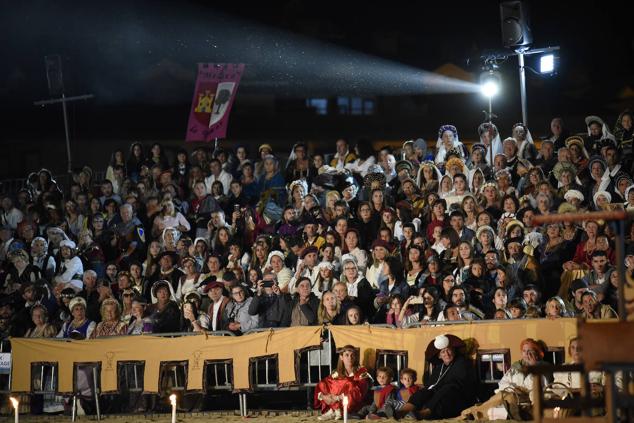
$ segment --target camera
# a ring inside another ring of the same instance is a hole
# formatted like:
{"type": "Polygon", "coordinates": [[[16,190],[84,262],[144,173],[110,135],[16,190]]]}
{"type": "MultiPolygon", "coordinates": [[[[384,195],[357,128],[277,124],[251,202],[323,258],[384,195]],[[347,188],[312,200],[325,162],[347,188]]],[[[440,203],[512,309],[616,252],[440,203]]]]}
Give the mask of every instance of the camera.
{"type": "Polygon", "coordinates": [[[262,283],[262,287],[267,288],[272,288],[274,284],[274,282],[272,281],[263,281],[262,283]]]}

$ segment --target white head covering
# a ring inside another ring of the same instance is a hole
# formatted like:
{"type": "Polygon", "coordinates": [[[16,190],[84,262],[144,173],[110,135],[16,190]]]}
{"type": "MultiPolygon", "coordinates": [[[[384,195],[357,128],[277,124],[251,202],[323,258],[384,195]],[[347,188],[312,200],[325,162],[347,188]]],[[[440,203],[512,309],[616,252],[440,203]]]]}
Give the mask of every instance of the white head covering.
{"type": "Polygon", "coordinates": [[[426,161],[422,163],[421,164],[418,171],[416,183],[421,188],[422,181],[423,175],[423,168],[429,166],[431,166],[436,174],[439,183],[442,176],[442,175],[440,171],[436,165],[432,162],[430,161],[426,161]]]}
{"type": "Polygon", "coordinates": [[[452,125],[444,125],[439,128],[438,137],[436,147],[436,154],[435,163],[444,163],[447,151],[442,140],[442,136],[444,132],[448,131],[452,132],[454,136],[452,148],[460,147],[462,144],[459,139],[458,133],[456,127],[452,125]]]}
{"type": "Polygon", "coordinates": [[[486,153],[485,157],[488,164],[492,166],[493,164],[491,161],[491,153],[490,149],[492,148],[494,157],[498,154],[502,153],[502,144],[498,129],[493,123],[485,122],[479,126],[478,131],[480,138],[480,143],[484,144],[486,148],[486,153]],[[494,132],[494,136],[492,138],[490,147],[486,145],[483,138],[484,131],[492,130],[494,132]]]}
{"type": "Polygon", "coordinates": [[[610,203],[612,199],[611,195],[609,192],[605,191],[599,191],[594,194],[593,199],[595,206],[597,206],[597,200],[599,196],[604,196],[608,201],[608,203],[610,203]]]}
{"type": "Polygon", "coordinates": [[[439,350],[443,350],[449,346],[449,338],[445,335],[439,335],[435,338],[434,343],[434,347],[439,350]]]}
{"type": "Polygon", "coordinates": [[[67,247],[73,250],[76,248],[76,244],[71,240],[69,239],[65,239],[61,241],[59,245],[61,249],[61,247],[67,247]]]}
{"type": "Polygon", "coordinates": [[[580,191],[572,189],[566,192],[564,196],[564,199],[569,202],[572,198],[576,198],[580,200],[579,201],[583,202],[585,198],[583,194],[580,191]]]}
{"type": "Polygon", "coordinates": [[[283,253],[281,251],[277,250],[274,250],[269,253],[265,266],[266,267],[270,266],[272,257],[276,256],[279,257],[284,263],[285,258],[283,253]]]}
{"type": "Polygon", "coordinates": [[[609,139],[615,142],[615,137],[611,133],[606,123],[599,117],[594,115],[590,115],[585,118],[585,124],[586,122],[588,136],[591,136],[590,125],[591,123],[596,122],[602,125],[602,133],[601,140],[605,139],[609,139]]]}

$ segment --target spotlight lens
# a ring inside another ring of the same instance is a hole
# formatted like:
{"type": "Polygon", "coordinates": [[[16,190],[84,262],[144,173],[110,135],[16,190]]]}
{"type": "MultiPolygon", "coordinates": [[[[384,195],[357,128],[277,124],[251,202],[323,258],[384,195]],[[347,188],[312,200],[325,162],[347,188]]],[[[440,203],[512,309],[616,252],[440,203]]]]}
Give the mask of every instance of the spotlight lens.
{"type": "Polygon", "coordinates": [[[550,54],[539,57],[540,58],[540,73],[546,74],[547,73],[552,73],[554,70],[554,55],[550,54]]]}
{"type": "Polygon", "coordinates": [[[481,87],[482,94],[487,97],[491,97],[495,96],[498,92],[499,91],[499,87],[498,83],[492,80],[487,80],[489,81],[484,82],[481,87]]]}

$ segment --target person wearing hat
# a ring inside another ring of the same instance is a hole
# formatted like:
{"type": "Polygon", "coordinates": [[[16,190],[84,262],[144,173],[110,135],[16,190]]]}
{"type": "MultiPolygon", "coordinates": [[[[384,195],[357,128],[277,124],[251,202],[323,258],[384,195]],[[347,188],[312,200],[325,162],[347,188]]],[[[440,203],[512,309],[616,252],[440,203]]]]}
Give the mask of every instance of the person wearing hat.
{"type": "MultiPolygon", "coordinates": [[[[510,369],[506,372],[498,384],[498,388],[493,396],[481,405],[471,407],[462,411],[461,418],[465,419],[469,418],[473,418],[477,420],[488,419],[489,414],[489,410],[498,407],[503,407],[509,410],[517,409],[520,403],[532,403],[533,376],[525,369],[530,366],[536,366],[546,364],[543,360],[545,352],[544,343],[531,338],[526,338],[520,342],[520,349],[522,358],[512,364],[510,369]],[[504,404],[510,402],[511,406],[504,404]]],[[[553,379],[552,374],[546,374],[542,376],[542,386],[546,386],[553,379]]],[[[521,416],[510,414],[508,417],[513,419],[522,420],[521,416]]]]}
{"type": "Polygon", "coordinates": [[[172,292],[177,292],[180,281],[184,274],[177,266],[179,257],[176,253],[169,251],[163,251],[158,255],[157,259],[159,266],[158,272],[154,275],[150,281],[152,283],[158,280],[164,280],[170,283],[172,292]]]}
{"type": "Polygon", "coordinates": [[[206,314],[209,316],[210,320],[208,329],[212,331],[223,330],[223,317],[226,306],[229,304],[230,300],[225,294],[225,288],[224,284],[213,276],[212,276],[201,282],[203,294],[206,294],[209,300],[209,306],[206,314]]]}
{"type": "Polygon", "coordinates": [[[599,154],[601,147],[601,141],[608,140],[616,145],[616,139],[610,132],[606,123],[599,117],[594,115],[589,116],[585,117],[585,123],[587,127],[587,134],[584,138],[584,145],[587,151],[592,152],[592,154],[599,154]]]}
{"type": "Polygon", "coordinates": [[[139,295],[135,295],[132,300],[131,316],[130,321],[128,324],[127,333],[129,335],[138,335],[146,333],[153,333],[153,320],[146,314],[147,302],[145,298],[139,295]]]}
{"type": "Polygon", "coordinates": [[[152,285],[151,292],[153,297],[156,298],[156,302],[147,307],[147,313],[151,318],[153,322],[153,333],[167,333],[178,332],[180,328],[180,312],[177,304],[173,299],[173,294],[172,287],[169,281],[165,280],[159,280],[152,285]]]}
{"type": "MultiPolygon", "coordinates": [[[[569,153],[569,161],[579,169],[583,169],[587,166],[590,155],[584,145],[584,139],[580,136],[572,136],[566,139],[566,146],[569,153]]],[[[558,157],[562,154],[559,152],[558,157]]],[[[560,162],[562,161],[560,157],[560,162]]]]}
{"type": "Polygon", "coordinates": [[[372,243],[371,247],[372,255],[372,262],[366,271],[366,277],[372,288],[378,290],[381,281],[386,278],[382,273],[384,264],[386,259],[390,254],[392,247],[389,243],[381,239],[375,239],[372,243]]]}
{"type": "Polygon", "coordinates": [[[485,157],[487,162],[491,167],[493,164],[491,159],[498,154],[502,153],[502,143],[500,137],[499,132],[495,124],[489,122],[485,122],[480,124],[478,128],[478,132],[480,139],[480,143],[485,146],[486,150],[485,157]]]}
{"type": "Polygon", "coordinates": [[[347,345],[337,351],[339,355],[337,366],[335,371],[320,381],[315,388],[314,399],[314,407],[319,409],[322,413],[317,420],[339,420],[342,418],[343,394],[348,398],[348,413],[354,413],[361,408],[369,387],[370,376],[365,368],[360,365],[359,354],[359,350],[351,345],[347,345]]]}
{"type": "Polygon", "coordinates": [[[412,412],[420,419],[444,419],[458,416],[462,410],[474,404],[476,399],[477,380],[473,365],[464,355],[465,344],[459,337],[449,334],[436,336],[428,345],[425,352],[426,361],[432,365],[432,372],[424,381],[424,387],[412,395],[402,409],[397,412],[396,417],[401,418],[412,412]]]}
{"type": "Polygon", "coordinates": [[[67,285],[71,283],[72,280],[81,280],[84,271],[82,261],[76,254],[76,244],[72,241],[68,239],[64,239],[59,243],[62,262],[53,279],[54,283],[67,285]]]}
{"type": "MultiPolygon", "coordinates": [[[[282,292],[287,293],[294,294],[296,289],[296,283],[303,277],[309,277],[314,284],[314,282],[318,274],[317,268],[319,261],[319,249],[314,245],[304,247],[300,254],[300,259],[297,263],[296,270],[294,274],[285,286],[286,290],[283,290],[281,286],[282,292]]],[[[279,286],[279,275],[276,274],[276,280],[279,286]]]]}
{"type": "Polygon", "coordinates": [[[96,323],[86,318],[86,301],[81,297],[74,297],[69,304],[69,309],[71,313],[71,319],[63,324],[61,329],[56,338],[86,339],[90,337],[96,326],[96,323]]]}
{"type": "Polygon", "coordinates": [[[259,156],[255,163],[254,170],[254,175],[256,179],[261,177],[264,172],[263,165],[264,157],[274,154],[273,150],[270,144],[265,143],[258,146],[258,152],[259,156]]]}

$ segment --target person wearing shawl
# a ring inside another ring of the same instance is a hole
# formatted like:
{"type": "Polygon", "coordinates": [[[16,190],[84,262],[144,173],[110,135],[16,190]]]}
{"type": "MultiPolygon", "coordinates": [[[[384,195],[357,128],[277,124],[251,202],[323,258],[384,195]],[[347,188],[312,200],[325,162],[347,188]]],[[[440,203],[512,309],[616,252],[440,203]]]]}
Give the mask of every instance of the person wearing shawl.
{"type": "Polygon", "coordinates": [[[427,362],[433,364],[432,372],[424,381],[424,387],[412,395],[404,406],[395,415],[400,418],[412,412],[419,418],[426,419],[444,419],[458,416],[462,410],[474,404],[476,399],[477,381],[473,365],[468,358],[464,356],[465,343],[456,336],[448,334],[438,336],[428,344],[425,354],[427,362]]]}
{"type": "Polygon", "coordinates": [[[610,132],[605,122],[600,117],[593,115],[585,117],[585,123],[587,127],[587,135],[584,140],[584,145],[587,151],[593,154],[600,154],[602,141],[609,140],[616,145],[616,139],[610,132]]]}
{"type": "Polygon", "coordinates": [[[440,171],[436,165],[431,161],[425,161],[420,164],[417,176],[417,185],[419,186],[423,193],[436,192],[438,189],[438,184],[442,176],[440,171]]]}
{"type": "Polygon", "coordinates": [[[533,142],[531,134],[527,127],[522,123],[516,123],[513,127],[513,132],[512,130],[513,137],[517,142],[518,151],[517,155],[519,159],[524,159],[533,162],[537,156],[537,151],[533,142]]]}
{"type": "Polygon", "coordinates": [[[458,133],[456,127],[452,125],[444,125],[439,128],[436,149],[437,153],[436,154],[435,163],[438,165],[442,165],[447,159],[447,154],[450,150],[455,149],[459,152],[461,158],[465,159],[468,155],[466,148],[459,140],[458,133]]]}
{"type": "Polygon", "coordinates": [[[584,145],[584,139],[580,136],[573,136],[566,139],[566,146],[570,153],[570,160],[579,170],[583,169],[587,166],[590,155],[584,145]]]}
{"type": "Polygon", "coordinates": [[[493,164],[493,158],[498,154],[502,153],[502,144],[497,126],[490,122],[483,122],[478,128],[478,132],[480,139],[480,143],[484,145],[486,149],[485,156],[487,162],[491,167],[493,164]]]}
{"type": "Polygon", "coordinates": [[[632,143],[634,139],[634,113],[630,110],[626,108],[619,116],[613,130],[617,145],[622,157],[625,159],[624,168],[630,170],[632,169],[632,153],[633,155],[632,143]]]}
{"type": "Polygon", "coordinates": [[[359,352],[353,345],[346,345],[338,351],[339,355],[337,367],[331,374],[319,382],[315,388],[314,403],[314,407],[320,410],[322,414],[318,417],[318,420],[341,420],[343,404],[343,397],[346,396],[348,400],[348,412],[353,413],[359,410],[363,405],[364,398],[368,390],[370,377],[366,369],[359,364],[359,352]]]}
{"type": "Polygon", "coordinates": [[[288,158],[285,168],[285,180],[288,185],[293,181],[301,179],[310,180],[312,175],[310,175],[311,167],[307,152],[307,148],[306,144],[302,142],[294,144],[288,158]]]}

